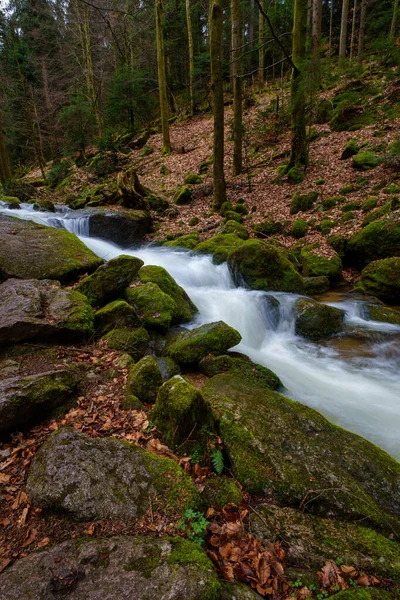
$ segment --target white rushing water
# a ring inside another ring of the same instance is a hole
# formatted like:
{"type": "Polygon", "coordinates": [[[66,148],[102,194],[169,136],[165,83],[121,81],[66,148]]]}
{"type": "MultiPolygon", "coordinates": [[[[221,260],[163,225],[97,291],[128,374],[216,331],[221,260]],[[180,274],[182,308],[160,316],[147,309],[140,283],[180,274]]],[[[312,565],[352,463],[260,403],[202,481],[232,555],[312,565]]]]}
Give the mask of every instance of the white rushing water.
{"type": "Polygon", "coordinates": [[[31,205],[23,205],[22,210],[9,210],[0,206],[0,212],[58,227],[62,226],[78,235],[83,242],[98,255],[107,260],[122,254],[138,256],[147,264],[163,266],[187,292],[198,308],[199,313],[190,327],[222,319],[241,333],[242,341],[235,349],[251,357],[255,362],[267,366],[279,376],[285,388],[286,395],[320,411],[332,421],[367,438],[400,460],[400,327],[366,320],[362,302],[350,300],[338,304],[346,313],[346,324],[349,330],[354,329],[369,335],[366,343],[354,342],[349,338],[334,338],[322,344],[313,343],[295,335],[293,305],[298,295],[269,292],[280,304],[275,312],[265,293],[236,287],[231,278],[226,264],[215,266],[211,257],[164,247],[147,246],[127,250],[103,240],[88,237],[88,218],[74,211],[52,214],[33,211],[31,205]],[[339,344],[349,339],[351,350],[346,357],[339,344]]]}

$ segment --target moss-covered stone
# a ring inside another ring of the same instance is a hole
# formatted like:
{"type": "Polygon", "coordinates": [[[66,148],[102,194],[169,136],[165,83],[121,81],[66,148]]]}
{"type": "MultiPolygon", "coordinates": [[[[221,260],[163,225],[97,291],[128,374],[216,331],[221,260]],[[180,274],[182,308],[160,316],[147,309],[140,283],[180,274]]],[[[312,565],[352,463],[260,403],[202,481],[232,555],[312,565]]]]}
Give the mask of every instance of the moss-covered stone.
{"type": "Polygon", "coordinates": [[[170,203],[166,199],[154,194],[152,194],[145,197],[145,200],[148,205],[150,209],[154,211],[160,215],[163,215],[170,207],[170,203]]]}
{"type": "Polygon", "coordinates": [[[342,152],[341,156],[341,160],[344,160],[349,158],[359,153],[359,146],[355,139],[350,139],[345,146],[342,152]]]}
{"type": "Polygon", "coordinates": [[[310,295],[315,295],[322,294],[328,291],[330,287],[330,282],[328,277],[324,276],[320,276],[316,277],[304,277],[303,280],[304,286],[304,290],[305,294],[310,295]]]}
{"type": "Polygon", "coordinates": [[[280,387],[281,383],[277,375],[265,367],[252,362],[251,359],[244,355],[238,355],[237,353],[233,356],[227,355],[216,356],[209,354],[199,362],[199,367],[202,372],[210,378],[219,373],[231,373],[256,386],[265,387],[269,389],[276,389],[280,387]]]}
{"type": "Polygon", "coordinates": [[[328,197],[323,199],[321,206],[323,210],[329,210],[333,208],[342,202],[343,202],[347,199],[343,196],[334,196],[332,197],[328,197]]]}
{"type": "Polygon", "coordinates": [[[322,220],[319,227],[322,234],[323,235],[328,235],[333,227],[335,227],[336,223],[335,221],[334,221],[326,219],[322,220]]]}
{"type": "Polygon", "coordinates": [[[345,212],[345,213],[341,219],[340,221],[342,225],[343,224],[347,222],[355,219],[355,216],[353,211],[347,211],[349,212],[345,212]]]}
{"type": "Polygon", "coordinates": [[[164,245],[168,247],[184,248],[185,249],[192,250],[198,245],[199,241],[199,235],[197,232],[193,232],[193,233],[180,236],[173,240],[166,242],[164,245]]]}
{"type": "Polygon", "coordinates": [[[95,329],[97,334],[101,336],[107,333],[113,329],[126,329],[138,327],[142,324],[134,308],[125,301],[123,300],[116,300],[109,303],[95,313],[95,329]]]}
{"type": "Polygon", "coordinates": [[[155,358],[151,356],[145,356],[133,366],[130,368],[128,378],[126,389],[127,394],[136,396],[141,402],[154,403],[156,399],[158,391],[162,384],[162,376],[155,358]]]}
{"type": "Polygon", "coordinates": [[[168,294],[164,293],[156,283],[146,283],[126,290],[125,295],[127,302],[133,306],[142,320],[145,327],[163,332],[167,332],[175,315],[177,314],[178,310],[176,303],[168,294]]]}
{"type": "Polygon", "coordinates": [[[363,212],[367,213],[371,211],[376,208],[378,201],[379,200],[375,197],[370,197],[362,204],[362,208],[361,206],[363,212]]]}
{"type": "Polygon", "coordinates": [[[400,326],[400,311],[392,309],[386,306],[379,304],[375,303],[371,303],[364,306],[365,311],[369,319],[374,321],[390,323],[391,324],[400,326]]]}
{"type": "Polygon", "coordinates": [[[352,157],[352,164],[354,168],[358,170],[365,171],[373,169],[377,167],[381,163],[381,159],[372,152],[366,152],[362,153],[358,153],[352,157]]]}
{"type": "Polygon", "coordinates": [[[378,220],[383,218],[391,212],[392,210],[391,202],[389,201],[383,205],[377,208],[365,216],[362,223],[362,226],[365,227],[371,223],[378,220]]]}
{"type": "Polygon", "coordinates": [[[360,206],[359,202],[355,201],[344,204],[341,208],[342,212],[344,213],[352,211],[357,210],[361,207],[360,206]]]}
{"type": "Polygon", "coordinates": [[[198,184],[202,183],[202,179],[199,174],[193,173],[189,173],[185,176],[184,183],[185,185],[189,184],[193,185],[194,184],[198,184]]]}
{"type": "Polygon", "coordinates": [[[207,506],[224,507],[226,504],[231,503],[238,505],[242,502],[243,498],[241,492],[233,479],[223,476],[210,478],[205,480],[204,484],[204,488],[201,495],[203,500],[207,506]]]}
{"type": "Polygon", "coordinates": [[[56,210],[54,204],[49,200],[44,199],[40,200],[37,200],[33,205],[33,209],[38,211],[53,212],[53,214],[56,210]]]}
{"type": "Polygon", "coordinates": [[[181,365],[191,364],[200,362],[208,353],[220,354],[232,347],[237,345],[241,340],[241,335],[234,329],[223,322],[219,321],[214,323],[206,324],[200,327],[180,333],[167,343],[164,352],[165,355],[170,357],[181,365]]]}
{"type": "Polygon", "coordinates": [[[155,283],[162,291],[173,299],[176,305],[176,308],[172,316],[172,324],[184,323],[193,319],[198,310],[182,287],[178,285],[172,277],[163,267],[157,266],[152,266],[148,265],[141,268],[139,272],[139,278],[144,283],[155,283]]]}
{"type": "Polygon", "coordinates": [[[6,208],[13,209],[20,209],[21,201],[15,196],[10,196],[0,195],[0,202],[6,203],[5,204],[6,208]]]}
{"type": "Polygon", "coordinates": [[[361,277],[357,283],[356,288],[368,294],[376,297],[386,302],[396,304],[400,304],[400,257],[396,257],[381,260],[373,261],[362,270],[361,277]]]}
{"type": "Polygon", "coordinates": [[[213,263],[220,264],[226,261],[231,252],[243,244],[245,241],[235,234],[217,234],[217,235],[199,244],[195,247],[195,251],[204,254],[213,254],[213,263]]]}
{"type": "Polygon", "coordinates": [[[241,224],[236,221],[232,220],[228,220],[223,226],[221,233],[224,234],[233,234],[246,241],[249,237],[249,234],[246,228],[241,224]]]}
{"type": "Polygon", "coordinates": [[[351,237],[347,244],[346,257],[347,262],[357,268],[361,269],[370,262],[395,256],[400,256],[400,222],[382,221],[377,221],[370,224],[351,237]]]}
{"type": "Polygon", "coordinates": [[[400,465],[383,451],[364,439],[330,423],[316,411],[289,399],[271,390],[256,388],[230,374],[221,374],[212,378],[203,386],[202,393],[211,404],[235,477],[252,494],[263,494],[287,506],[299,507],[307,497],[307,510],[311,513],[350,520],[364,519],[364,526],[372,524],[387,531],[400,531],[398,504],[400,485],[400,465]]]}
{"type": "Polygon", "coordinates": [[[293,222],[291,230],[291,235],[292,235],[297,238],[302,238],[306,235],[308,228],[307,222],[305,220],[301,219],[297,219],[293,222]]]}
{"type": "Polygon", "coordinates": [[[192,447],[195,440],[197,446],[204,449],[207,438],[213,426],[213,419],[210,408],[198,389],[193,386],[180,375],[176,375],[163,384],[158,391],[156,402],[151,415],[152,420],[161,432],[165,441],[169,447],[174,448],[178,446],[182,447],[188,442],[192,447]]]}
{"type": "Polygon", "coordinates": [[[301,211],[304,212],[309,210],[313,208],[314,204],[318,197],[318,192],[311,191],[305,194],[293,193],[292,200],[290,208],[290,214],[295,214],[301,211]]]}
{"type": "Polygon", "coordinates": [[[294,166],[287,171],[287,176],[289,181],[294,184],[298,184],[305,180],[305,170],[298,167],[294,166]]]}
{"type": "Polygon", "coordinates": [[[301,250],[301,258],[303,270],[303,274],[305,277],[316,276],[325,276],[331,279],[337,279],[340,275],[343,268],[342,262],[338,254],[335,254],[331,257],[322,256],[322,255],[318,253],[318,249],[307,246],[301,250]]]}
{"type": "Polygon", "coordinates": [[[191,202],[192,198],[192,190],[190,186],[189,185],[185,185],[175,194],[174,199],[175,204],[179,206],[182,205],[188,204],[191,202]]]}
{"type": "Polygon", "coordinates": [[[104,262],[84,245],[74,234],[62,229],[56,229],[28,221],[0,215],[0,280],[14,277],[24,279],[48,279],[69,282],[74,280],[79,276],[85,273],[93,271],[104,262]]]}
{"type": "Polygon", "coordinates": [[[227,201],[225,201],[221,206],[219,210],[219,212],[221,215],[221,216],[225,217],[227,212],[233,210],[233,206],[231,202],[227,201]]]}
{"type": "Polygon", "coordinates": [[[242,214],[239,213],[234,210],[229,211],[225,212],[225,223],[229,221],[230,220],[237,221],[235,222],[241,223],[243,222],[243,218],[242,214]]]}
{"type": "Polygon", "coordinates": [[[283,230],[283,224],[279,222],[275,222],[267,218],[263,223],[258,223],[253,226],[253,229],[255,233],[256,237],[261,238],[269,237],[270,236],[281,233],[283,230]]]}
{"type": "Polygon", "coordinates": [[[265,242],[256,240],[249,240],[243,243],[239,248],[230,253],[228,260],[228,265],[234,279],[237,284],[242,284],[243,282],[252,289],[270,291],[268,290],[291,292],[303,292],[303,283],[301,277],[283,250],[265,242]]]}
{"type": "Polygon", "coordinates": [[[179,365],[175,361],[168,357],[156,357],[156,361],[162,377],[162,381],[164,382],[168,380],[172,377],[181,373],[179,365]]]}
{"type": "Polygon", "coordinates": [[[100,267],[91,275],[82,280],[76,288],[87,297],[92,306],[102,306],[108,302],[122,295],[125,289],[137,276],[139,270],[143,263],[142,259],[126,255],[120,255],[100,267]]]}
{"type": "Polygon", "coordinates": [[[191,218],[188,223],[190,227],[195,227],[200,221],[201,220],[197,217],[195,216],[191,218]]]}
{"type": "Polygon", "coordinates": [[[296,334],[311,339],[317,339],[337,333],[342,329],[345,312],[341,310],[318,302],[307,298],[299,298],[295,303],[294,308],[296,312],[295,323],[296,334]]]}
{"type": "Polygon", "coordinates": [[[110,348],[128,353],[135,361],[143,357],[149,347],[150,338],[146,330],[143,327],[135,329],[115,329],[106,334],[105,338],[110,348]]]}
{"type": "Polygon", "coordinates": [[[334,234],[328,238],[328,242],[331,247],[335,250],[342,260],[344,258],[346,253],[348,240],[343,236],[339,234],[334,234]]]}
{"type": "Polygon", "coordinates": [[[124,410],[129,410],[144,411],[146,408],[142,402],[135,395],[131,394],[127,394],[121,403],[121,408],[124,410]]]}

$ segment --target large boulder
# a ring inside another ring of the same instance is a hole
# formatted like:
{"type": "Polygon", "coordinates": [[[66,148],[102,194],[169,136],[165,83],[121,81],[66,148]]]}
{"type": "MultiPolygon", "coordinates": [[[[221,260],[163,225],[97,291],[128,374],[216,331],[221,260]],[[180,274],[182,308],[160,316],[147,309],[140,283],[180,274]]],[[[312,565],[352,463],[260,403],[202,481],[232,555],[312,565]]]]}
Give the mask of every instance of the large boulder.
{"type": "Polygon", "coordinates": [[[346,261],[353,266],[361,270],[364,267],[371,261],[388,258],[396,256],[400,256],[400,222],[386,221],[376,221],[366,226],[360,231],[352,236],[348,242],[346,250],[346,261]]]}
{"type": "Polygon", "coordinates": [[[168,356],[179,364],[184,365],[198,363],[209,353],[220,354],[232,347],[237,345],[241,340],[241,335],[234,329],[221,321],[213,323],[207,324],[200,327],[180,333],[169,341],[164,350],[164,355],[168,356]]]}
{"type": "Polygon", "coordinates": [[[93,271],[104,262],[84,245],[74,234],[62,229],[56,229],[24,220],[0,215],[0,281],[10,278],[33,279],[54,279],[63,282],[71,281],[84,273],[93,271]]]}
{"type": "Polygon", "coordinates": [[[297,334],[310,339],[316,339],[337,333],[342,329],[345,313],[343,310],[332,307],[308,298],[299,298],[295,303],[294,307],[295,311],[295,329],[297,334]]]}
{"type": "Polygon", "coordinates": [[[134,308],[125,301],[120,299],[109,303],[100,309],[95,314],[95,326],[96,334],[103,335],[114,329],[134,328],[139,327],[142,323],[134,308]]]}
{"type": "Polygon", "coordinates": [[[369,303],[364,306],[365,312],[368,319],[373,321],[384,322],[400,326],[400,311],[388,307],[377,303],[369,303]]]}
{"type": "Polygon", "coordinates": [[[148,510],[155,495],[161,500],[166,510],[181,510],[198,505],[198,494],[191,480],[175,461],[154,455],[136,446],[130,446],[119,441],[111,439],[93,439],[70,428],[62,428],[50,436],[35,455],[28,475],[27,492],[32,503],[39,508],[55,511],[62,511],[77,520],[110,519],[137,520],[148,510]]]}
{"type": "Polygon", "coordinates": [[[282,384],[277,375],[267,368],[261,365],[252,362],[249,357],[235,353],[234,357],[228,354],[217,356],[210,354],[200,361],[199,367],[202,372],[209,377],[222,373],[231,373],[238,376],[243,380],[247,381],[253,385],[263,387],[270,389],[278,389],[282,384]]]}
{"type": "Polygon", "coordinates": [[[91,308],[85,296],[76,291],[61,289],[59,282],[43,280],[29,280],[9,279],[0,285],[0,345],[34,339],[62,342],[77,341],[92,335],[94,318],[91,308]]]}
{"type": "MultiPolygon", "coordinates": [[[[195,543],[181,538],[152,538],[129,536],[120,536],[103,539],[70,540],[19,560],[0,579],[0,595],[3,600],[48,600],[59,597],[71,600],[157,600],[217,600],[220,596],[221,583],[209,558],[195,543]]],[[[224,598],[232,600],[236,597],[234,590],[236,586],[230,586],[231,590],[224,598]]],[[[249,599],[255,597],[242,595],[236,598],[249,599]]]]}
{"type": "Polygon", "coordinates": [[[107,240],[115,243],[122,247],[127,248],[142,240],[143,236],[151,231],[152,223],[151,217],[148,211],[142,210],[124,210],[120,208],[118,211],[107,210],[103,211],[97,210],[91,215],[89,222],[89,236],[107,240]]]}
{"type": "Polygon", "coordinates": [[[154,283],[158,285],[161,290],[175,301],[176,309],[172,317],[172,323],[177,324],[190,321],[198,311],[198,310],[185,291],[182,287],[178,285],[172,277],[163,267],[147,265],[141,268],[139,272],[139,278],[144,283],[154,283]]]}
{"type": "Polygon", "coordinates": [[[323,256],[317,249],[305,246],[301,251],[301,259],[303,271],[303,275],[306,277],[318,277],[322,276],[327,277],[330,279],[335,279],[339,278],[343,268],[342,262],[338,254],[332,252],[331,256],[323,256]]]}
{"type": "Polygon", "coordinates": [[[78,291],[86,295],[89,301],[92,306],[102,306],[111,300],[118,298],[137,276],[140,268],[144,264],[142,260],[133,256],[121,255],[101,266],[91,275],[82,280],[77,287],[78,291]]]}
{"type": "Polygon", "coordinates": [[[195,247],[195,251],[204,254],[209,254],[213,255],[213,262],[216,264],[220,264],[226,261],[231,252],[242,245],[244,241],[242,238],[235,233],[222,233],[216,235],[205,241],[200,243],[195,247]]]}
{"type": "Polygon", "coordinates": [[[0,432],[32,426],[49,415],[55,410],[61,407],[70,405],[76,385],[75,379],[69,370],[52,371],[24,377],[13,377],[0,381],[0,432]]]}
{"type": "Polygon", "coordinates": [[[249,240],[242,243],[240,247],[229,254],[228,261],[229,268],[234,279],[237,284],[246,284],[252,289],[278,291],[300,293],[303,291],[303,285],[302,278],[293,265],[283,250],[265,242],[257,240],[249,240]]]}
{"type": "Polygon", "coordinates": [[[396,304],[400,304],[400,257],[394,257],[372,262],[363,269],[361,276],[355,287],[370,295],[375,296],[385,302],[396,304]]]}
{"type": "Polygon", "coordinates": [[[168,294],[164,293],[156,283],[148,283],[139,285],[127,289],[125,295],[127,302],[134,307],[146,327],[166,333],[172,323],[174,317],[177,313],[178,309],[175,301],[168,294]]]}
{"type": "Polygon", "coordinates": [[[316,295],[323,294],[329,290],[330,286],[330,282],[328,277],[324,276],[316,276],[312,277],[304,277],[303,280],[304,286],[304,290],[305,294],[310,295],[316,295]]]}
{"type": "Polygon", "coordinates": [[[128,378],[126,390],[128,395],[133,395],[143,402],[154,403],[156,399],[158,390],[162,384],[162,376],[155,358],[148,355],[143,358],[130,368],[128,378]]]}
{"type": "Polygon", "coordinates": [[[159,389],[155,406],[152,412],[152,420],[162,433],[167,444],[171,447],[181,446],[188,441],[193,447],[193,439],[199,448],[204,442],[206,432],[212,428],[213,419],[209,405],[204,399],[199,390],[181,376],[177,375],[170,379],[159,389]]]}
{"type": "Polygon", "coordinates": [[[308,511],[316,514],[349,520],[363,520],[365,526],[372,524],[383,529],[400,533],[400,464],[383,451],[361,437],[332,424],[316,411],[297,402],[288,399],[274,391],[252,386],[232,374],[222,374],[211,378],[202,389],[202,394],[211,404],[234,476],[252,494],[262,494],[284,505],[299,508],[306,502],[308,511]]]}
{"type": "Polygon", "coordinates": [[[108,332],[104,337],[110,348],[126,353],[132,357],[136,361],[141,359],[145,354],[148,349],[150,341],[150,336],[144,327],[140,327],[135,329],[129,329],[125,328],[119,329],[114,329],[108,332]]]}

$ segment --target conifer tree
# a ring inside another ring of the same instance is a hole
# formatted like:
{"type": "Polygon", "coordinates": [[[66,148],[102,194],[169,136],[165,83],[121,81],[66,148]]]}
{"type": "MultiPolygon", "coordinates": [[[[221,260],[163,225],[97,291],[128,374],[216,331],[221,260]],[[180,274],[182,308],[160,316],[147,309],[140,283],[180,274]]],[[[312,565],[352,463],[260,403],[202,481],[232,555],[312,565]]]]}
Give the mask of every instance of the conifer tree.
{"type": "Polygon", "coordinates": [[[169,128],[169,112],[166,77],[165,55],[163,29],[164,13],[163,0],[155,0],[156,24],[157,63],[158,82],[159,90],[159,98],[161,123],[163,143],[162,148],[162,153],[171,153],[171,146],[169,128]]]}

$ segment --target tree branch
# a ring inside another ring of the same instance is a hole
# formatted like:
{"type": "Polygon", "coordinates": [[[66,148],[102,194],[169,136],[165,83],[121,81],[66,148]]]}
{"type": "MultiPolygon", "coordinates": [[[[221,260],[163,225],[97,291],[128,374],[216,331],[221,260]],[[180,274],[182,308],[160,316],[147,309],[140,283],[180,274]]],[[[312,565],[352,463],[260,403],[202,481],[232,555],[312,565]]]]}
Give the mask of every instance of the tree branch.
{"type": "Polygon", "coordinates": [[[287,53],[285,48],[276,34],[272,26],[272,24],[268,15],[264,10],[260,2],[260,0],[255,0],[258,6],[259,10],[266,20],[269,27],[272,35],[275,40],[278,44],[282,50],[285,56],[286,60],[288,60],[294,70],[297,70],[297,68],[290,57],[287,53]]]}

